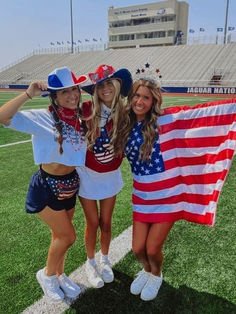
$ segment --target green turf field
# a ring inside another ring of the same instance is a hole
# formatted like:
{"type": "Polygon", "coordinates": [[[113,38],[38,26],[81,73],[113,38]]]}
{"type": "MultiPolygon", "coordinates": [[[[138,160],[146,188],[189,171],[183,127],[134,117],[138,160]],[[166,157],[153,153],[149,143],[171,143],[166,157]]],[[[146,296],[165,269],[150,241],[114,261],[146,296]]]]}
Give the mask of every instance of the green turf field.
{"type": "MultiPolygon", "coordinates": [[[[137,262],[131,252],[114,267],[115,281],[100,289],[90,289],[76,301],[66,313],[89,313],[156,314],[176,313],[187,314],[205,314],[236,313],[236,291],[235,287],[236,269],[236,230],[235,226],[236,212],[236,164],[235,159],[220,197],[216,219],[216,224],[214,228],[202,226],[181,221],[176,223],[169,236],[164,249],[165,258],[163,270],[164,276],[164,281],[157,298],[150,302],[142,302],[138,296],[134,296],[129,293],[129,287],[136,273],[141,269],[141,265],[137,262]]],[[[44,266],[50,239],[50,233],[47,227],[40,221],[36,215],[27,215],[24,210],[24,203],[28,185],[32,174],[37,168],[33,162],[31,142],[8,146],[1,145],[31,139],[26,135],[0,127],[0,218],[0,314],[7,314],[19,313],[42,297],[42,292],[35,278],[36,271],[44,266]]],[[[122,170],[125,186],[118,196],[113,218],[113,237],[117,236],[132,223],[131,196],[132,182],[128,162],[124,160],[122,170]]],[[[69,251],[65,270],[68,275],[86,261],[86,255],[83,240],[84,218],[81,208],[78,202],[74,223],[77,233],[77,238],[76,242],[69,251]]],[[[210,97],[176,97],[164,96],[164,106],[187,105],[211,101],[210,97]]],[[[48,107],[48,98],[38,98],[28,102],[22,109],[48,107]]],[[[18,93],[0,92],[0,106],[18,93]]]]}

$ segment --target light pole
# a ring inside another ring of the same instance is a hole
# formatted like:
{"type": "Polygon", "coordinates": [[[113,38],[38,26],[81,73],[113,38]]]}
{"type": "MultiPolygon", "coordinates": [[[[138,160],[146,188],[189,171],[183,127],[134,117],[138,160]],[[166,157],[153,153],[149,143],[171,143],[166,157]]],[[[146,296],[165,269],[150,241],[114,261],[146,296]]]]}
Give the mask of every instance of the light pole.
{"type": "Polygon", "coordinates": [[[71,25],[71,52],[72,54],[74,50],[73,47],[74,43],[73,38],[73,15],[72,4],[72,0],[70,0],[70,11],[71,25]]]}
{"type": "Polygon", "coordinates": [[[224,44],[226,44],[227,29],[228,19],[228,14],[229,0],[226,0],[226,12],[225,21],[224,36],[224,44]]]}

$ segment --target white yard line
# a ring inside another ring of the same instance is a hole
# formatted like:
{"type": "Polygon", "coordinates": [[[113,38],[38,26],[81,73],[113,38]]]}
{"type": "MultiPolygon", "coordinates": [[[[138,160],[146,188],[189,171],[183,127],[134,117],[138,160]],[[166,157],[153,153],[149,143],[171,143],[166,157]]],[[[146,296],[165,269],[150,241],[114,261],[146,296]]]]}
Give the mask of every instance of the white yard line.
{"type": "Polygon", "coordinates": [[[0,145],[0,148],[5,147],[6,147],[10,146],[24,143],[31,142],[31,140],[23,140],[25,141],[20,141],[6,144],[0,145]]]}
{"type": "MultiPolygon", "coordinates": [[[[130,226],[117,237],[111,241],[109,253],[109,257],[112,264],[113,265],[117,264],[131,249],[132,237],[132,226],[130,226]]],[[[60,314],[65,312],[70,306],[70,300],[65,300],[64,302],[54,303],[50,302],[45,296],[23,311],[22,314],[49,314],[47,313],[54,314],[60,314]]],[[[84,264],[69,275],[70,279],[80,285],[83,294],[91,286],[88,282],[86,277],[85,270],[85,264],[84,264]]],[[[95,256],[96,261],[99,262],[100,251],[95,256]]]]}

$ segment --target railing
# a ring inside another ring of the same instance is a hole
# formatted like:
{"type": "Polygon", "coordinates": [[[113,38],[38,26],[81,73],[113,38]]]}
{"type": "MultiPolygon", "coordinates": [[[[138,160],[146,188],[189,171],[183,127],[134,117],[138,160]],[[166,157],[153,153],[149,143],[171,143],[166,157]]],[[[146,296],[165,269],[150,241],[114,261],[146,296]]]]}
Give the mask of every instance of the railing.
{"type": "MultiPolygon", "coordinates": [[[[33,51],[19,59],[7,65],[0,69],[0,73],[1,72],[30,57],[33,55],[46,54],[71,53],[71,46],[66,45],[62,46],[56,45],[58,46],[53,46],[45,48],[35,49],[33,51]]],[[[187,45],[208,44],[212,43],[217,44],[224,44],[224,36],[218,34],[214,35],[202,34],[204,35],[197,34],[187,35],[187,45]]],[[[73,45],[73,53],[77,53],[85,51],[108,50],[108,42],[103,43],[83,44],[73,45]]],[[[227,34],[227,43],[236,43],[236,31],[227,34]]],[[[184,41],[186,40],[186,36],[183,36],[184,41]]]]}
{"type": "MultiPolygon", "coordinates": [[[[8,69],[17,64],[25,60],[34,55],[51,54],[67,54],[71,53],[71,47],[67,46],[59,47],[61,46],[57,46],[55,47],[49,47],[45,48],[35,49],[28,54],[21,58],[7,65],[0,69],[0,73],[1,72],[8,69]]],[[[83,51],[87,51],[106,50],[108,46],[107,43],[99,43],[97,44],[86,44],[74,46],[73,51],[73,53],[78,53],[83,51]]]]}

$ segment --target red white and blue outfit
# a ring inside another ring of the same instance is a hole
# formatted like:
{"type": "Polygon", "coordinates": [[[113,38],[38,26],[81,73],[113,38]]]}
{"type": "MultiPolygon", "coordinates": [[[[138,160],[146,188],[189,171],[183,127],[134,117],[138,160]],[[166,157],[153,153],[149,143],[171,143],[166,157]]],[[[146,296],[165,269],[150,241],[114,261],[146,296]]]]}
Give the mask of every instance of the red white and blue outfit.
{"type": "Polygon", "coordinates": [[[160,127],[159,135],[157,134],[150,161],[146,163],[141,161],[138,157],[139,149],[143,141],[141,121],[134,126],[127,143],[125,152],[131,166],[133,175],[133,192],[132,196],[133,212],[133,219],[136,221],[153,223],[164,222],[172,222],[182,219],[192,222],[213,226],[215,222],[216,209],[220,193],[231,165],[236,148],[236,99],[230,99],[192,106],[165,108],[163,115],[157,120],[160,127]]]}
{"type": "MultiPolygon", "coordinates": [[[[75,110],[66,109],[58,110],[58,113],[62,122],[63,150],[63,155],[59,151],[59,145],[57,141],[58,133],[55,127],[55,123],[51,111],[51,107],[48,109],[24,110],[16,113],[11,120],[9,128],[26,133],[31,134],[32,136],[33,153],[35,164],[38,165],[55,162],[69,166],[84,166],[85,162],[86,148],[86,144],[82,130],[80,128],[80,123],[76,123],[74,118],[76,114],[75,110]]],[[[57,200],[58,192],[57,185],[59,184],[63,192],[67,193],[67,186],[78,189],[79,179],[76,171],[64,176],[60,176],[50,175],[43,171],[41,168],[33,174],[30,182],[26,200],[26,209],[27,213],[35,213],[39,212],[48,206],[56,210],[60,210],[64,209],[69,210],[75,206],[76,194],[69,199],[61,200],[57,200]]]]}
{"type": "MultiPolygon", "coordinates": [[[[96,140],[92,150],[87,150],[86,156],[85,167],[78,167],[77,171],[80,177],[80,183],[79,196],[89,199],[99,200],[111,197],[117,194],[123,188],[123,182],[120,167],[123,157],[114,157],[113,147],[110,144],[110,135],[112,131],[113,121],[111,117],[111,109],[103,104],[101,108],[100,136],[96,140]]],[[[82,103],[82,111],[84,116],[87,117],[91,114],[92,103],[90,101],[82,103]]]]}

